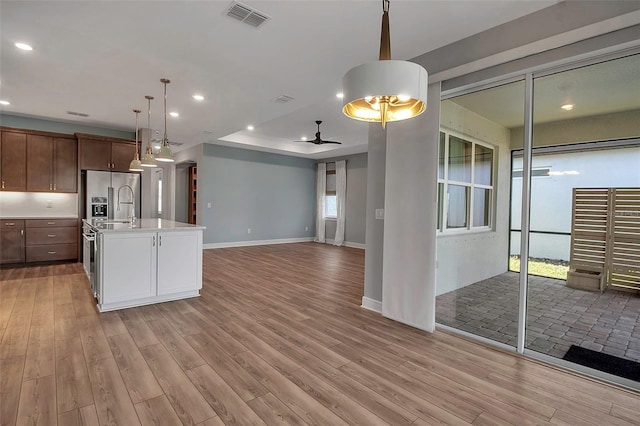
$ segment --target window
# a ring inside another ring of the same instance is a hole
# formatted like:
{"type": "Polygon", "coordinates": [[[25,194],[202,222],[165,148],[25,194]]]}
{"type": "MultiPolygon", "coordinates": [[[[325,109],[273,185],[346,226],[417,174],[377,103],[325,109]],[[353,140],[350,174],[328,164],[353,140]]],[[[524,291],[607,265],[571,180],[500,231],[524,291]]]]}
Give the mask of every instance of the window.
{"type": "MultiPolygon", "coordinates": [[[[335,169],[333,170],[327,170],[326,175],[326,181],[325,204],[325,218],[333,219],[337,219],[337,209],[336,186],[336,173],[335,169]]],[[[335,168],[335,163],[333,163],[333,164],[335,168]]]]}
{"type": "Polygon", "coordinates": [[[492,226],[493,183],[494,177],[494,150],[490,146],[452,134],[447,131],[441,131],[439,148],[438,189],[438,229],[442,232],[449,230],[463,230],[488,228],[492,226]]]}

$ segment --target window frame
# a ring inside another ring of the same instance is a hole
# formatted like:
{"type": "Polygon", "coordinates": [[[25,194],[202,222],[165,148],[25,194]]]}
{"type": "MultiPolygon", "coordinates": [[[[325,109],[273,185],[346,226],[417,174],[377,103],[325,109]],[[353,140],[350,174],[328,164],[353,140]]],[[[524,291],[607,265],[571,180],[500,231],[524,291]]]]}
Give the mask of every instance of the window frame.
{"type": "MultiPolygon", "coordinates": [[[[439,169],[437,175],[437,184],[440,189],[437,202],[438,210],[437,231],[439,235],[452,235],[459,234],[491,231],[494,229],[495,217],[495,201],[496,193],[495,188],[497,169],[497,150],[495,146],[462,133],[457,132],[441,126],[439,132],[445,134],[443,151],[444,151],[443,177],[441,179],[439,169]],[[464,182],[448,179],[449,175],[449,142],[450,136],[463,140],[472,144],[471,155],[471,177],[470,182],[464,182]],[[466,203],[466,207],[467,223],[466,227],[447,228],[447,222],[448,210],[449,204],[445,202],[447,198],[448,188],[449,184],[469,188],[466,203]],[[492,155],[491,166],[491,185],[475,183],[476,151],[477,144],[491,150],[492,155]],[[491,195],[488,201],[489,205],[489,225],[473,226],[474,212],[475,189],[479,189],[490,190],[491,195]]],[[[440,158],[440,151],[437,157],[440,158]]],[[[440,150],[440,141],[438,147],[440,150]]]]}

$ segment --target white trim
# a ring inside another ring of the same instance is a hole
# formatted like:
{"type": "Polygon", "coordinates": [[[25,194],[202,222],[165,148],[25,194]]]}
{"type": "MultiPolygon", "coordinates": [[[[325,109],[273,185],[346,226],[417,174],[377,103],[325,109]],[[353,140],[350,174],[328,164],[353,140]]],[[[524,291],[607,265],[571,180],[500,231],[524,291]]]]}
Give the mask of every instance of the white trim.
{"type": "Polygon", "coordinates": [[[199,297],[200,295],[200,290],[196,289],[183,292],[173,293],[167,295],[155,296],[144,298],[104,304],[99,303],[97,305],[99,312],[105,312],[127,308],[135,307],[159,303],[184,299],[188,298],[199,297]]]}
{"type": "Polygon", "coordinates": [[[217,243],[210,243],[204,244],[203,249],[213,249],[234,247],[257,246],[264,245],[285,244],[290,243],[311,242],[314,240],[313,237],[303,237],[299,238],[292,238],[278,239],[264,240],[242,241],[227,242],[217,243]]]}
{"type": "Polygon", "coordinates": [[[363,296],[362,299],[362,303],[361,308],[376,312],[381,314],[382,310],[382,302],[365,296],[363,296]]]}
{"type": "Polygon", "coordinates": [[[435,325],[433,329],[431,329],[425,328],[425,326],[408,321],[402,318],[397,318],[393,316],[386,314],[382,313],[383,317],[387,318],[392,320],[412,327],[429,333],[433,333],[435,330],[435,325]]]}
{"type": "MultiPolygon", "coordinates": [[[[362,243],[349,242],[345,241],[343,245],[343,247],[347,247],[361,249],[366,249],[366,244],[362,243]]],[[[326,244],[334,244],[334,239],[326,239],[326,244]]]]}

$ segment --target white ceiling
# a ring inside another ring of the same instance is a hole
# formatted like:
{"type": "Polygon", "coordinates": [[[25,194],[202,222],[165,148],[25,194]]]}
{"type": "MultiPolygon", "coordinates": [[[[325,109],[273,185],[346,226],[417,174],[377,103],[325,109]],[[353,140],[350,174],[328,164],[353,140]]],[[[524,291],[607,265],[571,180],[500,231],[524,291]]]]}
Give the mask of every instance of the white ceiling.
{"type": "MultiPolygon", "coordinates": [[[[152,129],[162,129],[162,77],[172,79],[168,89],[168,108],[181,114],[178,118],[169,118],[168,131],[170,139],[184,144],[181,149],[204,142],[218,143],[312,158],[321,158],[366,151],[368,125],[345,118],[341,112],[341,102],[334,95],[340,91],[342,75],[354,66],[377,59],[380,33],[381,0],[339,1],[272,1],[248,0],[243,2],[272,17],[260,28],[256,29],[225,16],[230,1],[4,1],[0,2],[0,98],[10,101],[12,105],[0,107],[7,113],[62,120],[132,131],[134,126],[133,108],[143,109],[142,124],[146,123],[146,94],[155,96],[152,106],[152,129]],[[323,120],[322,138],[343,141],[343,145],[316,145],[290,142],[304,136],[314,138],[316,120],[323,120]],[[31,53],[15,49],[14,42],[25,42],[35,46],[31,53]],[[283,94],[294,97],[290,103],[276,103],[275,98],[283,94]],[[197,92],[205,96],[204,102],[195,102],[191,96],[197,92]],[[69,115],[67,111],[88,113],[87,119],[69,115]],[[256,127],[252,132],[245,130],[250,123],[256,127]]],[[[558,1],[498,0],[423,1],[393,0],[390,6],[392,53],[393,59],[408,59],[551,5],[558,1]]]]}

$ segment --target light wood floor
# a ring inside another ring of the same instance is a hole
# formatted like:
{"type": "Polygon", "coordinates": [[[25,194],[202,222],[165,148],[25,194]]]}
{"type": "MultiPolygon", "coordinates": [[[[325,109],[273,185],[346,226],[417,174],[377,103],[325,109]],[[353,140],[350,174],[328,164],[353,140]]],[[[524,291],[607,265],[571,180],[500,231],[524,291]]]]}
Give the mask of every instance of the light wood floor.
{"type": "Polygon", "coordinates": [[[200,298],[101,314],[96,311],[79,264],[0,270],[0,347],[0,424],[77,425],[116,424],[120,425],[153,424],[249,425],[253,424],[392,425],[460,424],[493,425],[509,424],[640,425],[640,396],[441,332],[426,334],[359,308],[363,285],[363,254],[361,250],[305,243],[204,251],[204,287],[200,298]]]}

